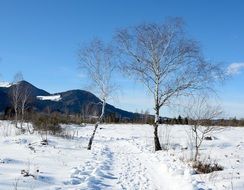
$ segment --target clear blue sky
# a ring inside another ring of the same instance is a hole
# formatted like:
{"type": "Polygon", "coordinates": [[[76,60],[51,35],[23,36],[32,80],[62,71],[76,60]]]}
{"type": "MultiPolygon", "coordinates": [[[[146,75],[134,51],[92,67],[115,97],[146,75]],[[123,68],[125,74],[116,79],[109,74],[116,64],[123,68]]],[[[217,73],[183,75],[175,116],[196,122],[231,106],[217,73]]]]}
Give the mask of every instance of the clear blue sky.
{"type": "MultiPolygon", "coordinates": [[[[122,27],[130,26],[144,22],[158,22],[162,21],[167,17],[181,16],[187,24],[187,30],[189,35],[200,41],[205,56],[211,61],[222,62],[227,66],[233,63],[238,63],[238,69],[233,75],[231,80],[227,81],[224,87],[219,87],[220,98],[224,106],[224,108],[230,116],[244,117],[244,71],[243,67],[244,63],[244,1],[240,0],[227,0],[223,1],[217,0],[170,0],[166,1],[162,0],[0,0],[0,64],[2,80],[11,81],[15,72],[22,71],[26,80],[41,88],[45,89],[50,92],[57,92],[72,89],[84,89],[86,85],[86,79],[82,77],[77,69],[77,58],[76,53],[80,43],[89,41],[92,37],[99,37],[105,40],[110,40],[115,30],[122,27]]],[[[132,111],[150,108],[151,104],[141,86],[133,82],[129,85],[125,85],[125,81],[120,85],[123,93],[119,95],[119,104],[116,100],[116,106],[132,111]]],[[[170,111],[163,111],[162,115],[169,115],[170,111]]]]}

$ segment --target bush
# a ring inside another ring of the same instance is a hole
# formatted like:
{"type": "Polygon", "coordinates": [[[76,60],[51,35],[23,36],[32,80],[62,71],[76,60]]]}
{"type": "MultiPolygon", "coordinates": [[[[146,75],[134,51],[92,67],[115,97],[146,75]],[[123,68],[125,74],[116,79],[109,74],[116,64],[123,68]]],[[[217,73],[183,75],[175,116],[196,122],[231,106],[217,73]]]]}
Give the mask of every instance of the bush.
{"type": "Polygon", "coordinates": [[[41,132],[45,132],[52,135],[56,135],[62,133],[63,130],[61,126],[60,127],[60,122],[58,117],[45,115],[38,115],[33,121],[33,126],[35,131],[41,132]]]}
{"type": "Polygon", "coordinates": [[[195,162],[193,166],[194,170],[195,169],[198,174],[202,174],[209,173],[216,171],[222,171],[224,169],[222,165],[221,167],[218,163],[204,163],[200,161],[196,162],[195,162]]]}

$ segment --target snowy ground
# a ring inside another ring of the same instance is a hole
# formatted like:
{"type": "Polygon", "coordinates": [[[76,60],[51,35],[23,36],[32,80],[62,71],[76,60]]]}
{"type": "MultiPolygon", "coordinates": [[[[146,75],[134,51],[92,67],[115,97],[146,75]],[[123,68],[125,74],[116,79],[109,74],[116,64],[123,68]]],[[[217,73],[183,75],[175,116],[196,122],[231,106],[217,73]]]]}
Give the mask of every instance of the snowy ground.
{"type": "Polygon", "coordinates": [[[205,175],[195,175],[187,160],[191,152],[189,150],[189,140],[186,134],[188,130],[188,126],[171,126],[169,127],[161,126],[160,132],[162,141],[168,145],[169,151],[160,151],[156,153],[152,152],[153,146],[152,127],[148,125],[102,125],[95,136],[94,145],[91,151],[86,150],[88,139],[93,130],[93,126],[89,126],[84,127],[72,125],[65,126],[68,134],[75,138],[69,139],[59,137],[49,136],[49,145],[41,145],[41,135],[27,135],[19,134],[9,122],[0,121],[0,189],[6,190],[11,189],[53,189],[57,190],[68,189],[79,189],[138,190],[168,190],[173,189],[177,190],[182,189],[236,189],[240,190],[244,188],[244,128],[226,128],[223,132],[213,135],[214,140],[210,141],[205,141],[201,150],[201,158],[214,160],[224,167],[225,170],[205,175]],[[34,176],[24,177],[21,174],[21,170],[27,171],[34,176]]]}

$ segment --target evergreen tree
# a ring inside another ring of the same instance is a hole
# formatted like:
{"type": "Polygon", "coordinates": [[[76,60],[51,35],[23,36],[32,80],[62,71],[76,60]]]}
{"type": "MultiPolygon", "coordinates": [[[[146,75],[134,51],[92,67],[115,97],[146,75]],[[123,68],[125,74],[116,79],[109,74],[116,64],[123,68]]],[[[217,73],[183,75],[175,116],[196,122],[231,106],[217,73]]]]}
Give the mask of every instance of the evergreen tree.
{"type": "Polygon", "coordinates": [[[185,117],[184,122],[185,125],[188,125],[188,119],[189,118],[185,117]]]}
{"type": "Polygon", "coordinates": [[[183,121],[181,116],[179,114],[178,119],[178,124],[183,124],[183,121]]]}

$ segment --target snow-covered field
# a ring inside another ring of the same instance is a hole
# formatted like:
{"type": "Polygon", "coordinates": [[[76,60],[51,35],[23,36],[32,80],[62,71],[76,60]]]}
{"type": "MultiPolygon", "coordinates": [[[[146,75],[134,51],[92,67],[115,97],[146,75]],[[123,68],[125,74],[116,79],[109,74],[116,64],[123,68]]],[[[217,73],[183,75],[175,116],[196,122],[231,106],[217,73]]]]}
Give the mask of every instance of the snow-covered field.
{"type": "Polygon", "coordinates": [[[227,128],[223,131],[213,135],[213,140],[209,141],[205,141],[200,151],[202,159],[215,161],[224,167],[225,170],[203,175],[195,174],[187,160],[191,152],[189,148],[189,140],[187,134],[190,126],[160,126],[160,134],[162,142],[168,144],[169,151],[164,151],[152,152],[153,148],[152,127],[148,125],[134,125],[130,124],[118,125],[113,124],[105,125],[101,125],[95,137],[93,147],[91,151],[86,150],[87,143],[93,129],[92,125],[83,126],[68,125],[64,126],[68,134],[73,138],[65,138],[52,136],[48,136],[49,145],[41,145],[42,136],[35,134],[21,134],[15,130],[13,125],[6,121],[0,121],[0,190],[17,189],[53,189],[57,190],[68,189],[92,189],[96,190],[100,189],[117,190],[144,190],[197,189],[217,189],[221,190],[228,189],[240,190],[244,188],[244,128],[227,128]],[[21,173],[24,169],[34,176],[24,177],[21,173]]]}

